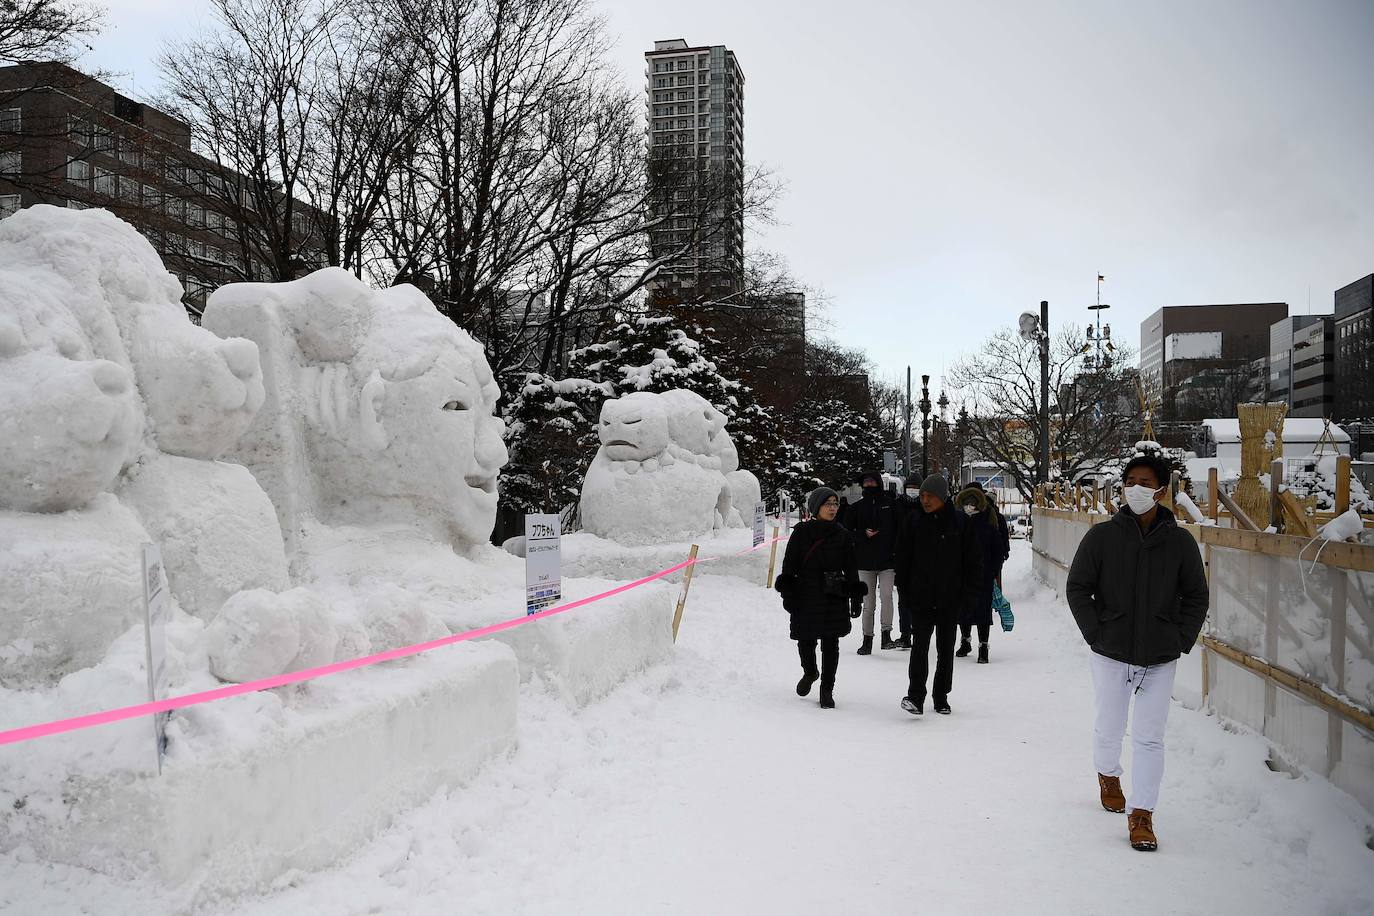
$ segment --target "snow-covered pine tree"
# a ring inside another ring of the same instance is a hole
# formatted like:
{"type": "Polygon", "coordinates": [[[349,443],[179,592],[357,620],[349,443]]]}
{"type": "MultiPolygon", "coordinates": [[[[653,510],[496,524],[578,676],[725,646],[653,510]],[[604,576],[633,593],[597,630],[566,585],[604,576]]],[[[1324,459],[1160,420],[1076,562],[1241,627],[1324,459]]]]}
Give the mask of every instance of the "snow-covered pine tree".
{"type": "Polygon", "coordinates": [[[789,420],[787,434],[797,460],[805,464],[810,476],[805,489],[820,485],[841,489],[861,471],[881,466],[882,437],[876,418],[866,416],[838,399],[811,400],[807,399],[798,403],[789,420]]]}
{"type": "Polygon", "coordinates": [[[559,512],[577,501],[585,471],[598,447],[596,424],[602,402],[611,394],[611,387],[603,382],[580,378],[555,379],[545,374],[528,373],[505,414],[508,427],[506,438],[510,456],[501,476],[500,489],[502,509],[514,512],[559,512]]]}

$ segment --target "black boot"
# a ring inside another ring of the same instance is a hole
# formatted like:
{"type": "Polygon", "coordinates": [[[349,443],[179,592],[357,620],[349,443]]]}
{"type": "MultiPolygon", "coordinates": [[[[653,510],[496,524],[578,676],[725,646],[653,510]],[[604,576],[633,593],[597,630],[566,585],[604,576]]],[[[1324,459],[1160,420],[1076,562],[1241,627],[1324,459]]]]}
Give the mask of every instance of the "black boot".
{"type": "Polygon", "coordinates": [[[830,709],[835,707],[833,696],[833,688],[825,687],[821,687],[819,703],[821,708],[830,709]]]}
{"type": "Polygon", "coordinates": [[[863,637],[861,647],[858,649],[857,654],[862,655],[871,655],[873,643],[873,638],[870,634],[863,637]]]}
{"type": "Polygon", "coordinates": [[[969,637],[965,637],[961,639],[959,649],[955,652],[956,657],[966,657],[972,653],[972,646],[969,637]]]}
{"type": "Polygon", "coordinates": [[[881,632],[881,650],[888,650],[897,648],[897,643],[894,642],[891,637],[891,629],[883,629],[881,632]]]}
{"type": "Polygon", "coordinates": [[[796,686],[797,695],[803,697],[808,696],[814,683],[819,678],[819,672],[805,671],[803,675],[796,686]]]}
{"type": "Polygon", "coordinates": [[[910,650],[912,647],[912,638],[911,634],[902,634],[895,644],[896,648],[910,650]]]}
{"type": "Polygon", "coordinates": [[[980,643],[977,659],[977,663],[981,664],[985,664],[989,663],[989,648],[988,643],[980,643]]]}

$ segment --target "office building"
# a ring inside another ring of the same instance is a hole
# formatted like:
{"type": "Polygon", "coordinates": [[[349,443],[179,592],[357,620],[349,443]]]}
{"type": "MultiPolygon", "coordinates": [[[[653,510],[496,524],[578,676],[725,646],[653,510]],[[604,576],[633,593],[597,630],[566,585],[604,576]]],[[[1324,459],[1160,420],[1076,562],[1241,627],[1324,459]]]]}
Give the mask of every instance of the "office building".
{"type": "Polygon", "coordinates": [[[1289,417],[1332,417],[1335,397],[1334,367],[1335,363],[1334,318],[1329,316],[1304,316],[1316,318],[1294,334],[1291,352],[1292,370],[1292,382],[1289,400],[1289,417]]]}
{"type": "Polygon", "coordinates": [[[646,52],[647,137],[653,212],[660,221],[649,233],[652,256],[669,259],[653,282],[652,291],[658,301],[686,301],[724,297],[741,290],[743,272],[743,211],[744,201],[743,100],[744,76],[733,52],[723,46],[690,46],[683,39],[657,41],[653,50],[646,52]]]}
{"type": "Polygon", "coordinates": [[[1255,391],[1257,381],[1270,373],[1255,362],[1269,357],[1271,326],[1288,316],[1287,303],[1255,303],[1167,306],[1158,310],[1141,323],[1140,368],[1143,383],[1160,394],[1162,419],[1185,419],[1194,416],[1232,416],[1237,403],[1266,396],[1263,390],[1255,391]]]}
{"type": "MultiPolygon", "coordinates": [[[[184,302],[194,318],[202,311],[209,292],[226,282],[266,276],[262,263],[246,242],[244,229],[255,219],[242,178],[191,150],[191,126],[176,117],[124,95],[107,85],[60,63],[34,63],[0,67],[0,218],[29,205],[44,203],[76,209],[102,207],[129,223],[147,238],[184,289],[184,302]]],[[[293,230],[299,242],[299,269],[322,265],[313,209],[297,203],[293,230]]]]}
{"type": "Polygon", "coordinates": [[[1334,299],[1335,396],[1334,411],[1337,417],[1344,420],[1374,419],[1374,327],[1374,273],[1335,291],[1334,299]]]}

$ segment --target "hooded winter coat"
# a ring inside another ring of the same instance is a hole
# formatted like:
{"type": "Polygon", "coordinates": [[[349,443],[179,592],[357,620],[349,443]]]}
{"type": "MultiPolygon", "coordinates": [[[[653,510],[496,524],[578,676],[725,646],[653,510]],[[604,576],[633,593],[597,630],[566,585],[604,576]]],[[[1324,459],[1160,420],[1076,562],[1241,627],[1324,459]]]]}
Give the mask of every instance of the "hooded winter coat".
{"type": "Polygon", "coordinates": [[[865,488],[861,499],[849,506],[842,523],[853,535],[858,568],[862,570],[883,570],[893,568],[896,537],[900,514],[892,497],[880,487],[865,488]],[[870,538],[866,532],[871,528],[878,533],[870,538]]]}
{"type": "Polygon", "coordinates": [[[866,594],[866,588],[859,578],[851,533],[835,522],[827,522],[817,518],[804,521],[795,528],[788,540],[781,572],[775,582],[775,588],[783,597],[783,603],[790,616],[790,635],[792,639],[820,639],[846,636],[851,630],[850,604],[852,599],[866,594]],[[842,594],[830,594],[825,585],[825,572],[838,573],[843,577],[842,594]]]}
{"type": "Polygon", "coordinates": [[[912,513],[906,518],[898,537],[895,565],[895,580],[903,601],[916,618],[934,619],[935,623],[956,623],[964,612],[974,606],[982,592],[982,549],[968,520],[949,501],[936,513],[912,513]]]}
{"type": "Polygon", "coordinates": [[[1199,547],[1193,537],[1177,524],[1172,512],[1161,506],[1149,531],[1142,534],[1136,516],[1125,506],[1108,522],[1093,526],[1081,540],[1067,577],[1066,598],[1085,641],[1097,654],[1128,664],[1147,666],[1171,662],[1191,649],[1205,621],[1209,602],[1209,591],[1199,547]]]}

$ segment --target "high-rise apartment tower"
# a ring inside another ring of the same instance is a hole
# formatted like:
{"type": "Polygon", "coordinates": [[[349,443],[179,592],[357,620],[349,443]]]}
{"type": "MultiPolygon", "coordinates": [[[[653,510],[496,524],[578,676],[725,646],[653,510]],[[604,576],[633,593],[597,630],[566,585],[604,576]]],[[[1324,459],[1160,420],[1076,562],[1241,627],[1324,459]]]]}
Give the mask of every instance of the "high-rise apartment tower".
{"type": "Polygon", "coordinates": [[[742,287],[744,182],[743,135],[743,74],[733,52],[723,46],[691,46],[683,39],[657,41],[653,50],[646,52],[647,139],[655,216],[661,221],[649,234],[654,258],[669,258],[653,285],[656,297],[684,301],[726,297],[742,287]]]}

